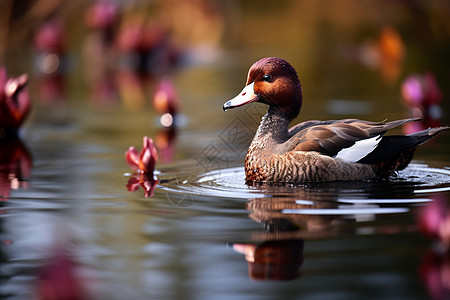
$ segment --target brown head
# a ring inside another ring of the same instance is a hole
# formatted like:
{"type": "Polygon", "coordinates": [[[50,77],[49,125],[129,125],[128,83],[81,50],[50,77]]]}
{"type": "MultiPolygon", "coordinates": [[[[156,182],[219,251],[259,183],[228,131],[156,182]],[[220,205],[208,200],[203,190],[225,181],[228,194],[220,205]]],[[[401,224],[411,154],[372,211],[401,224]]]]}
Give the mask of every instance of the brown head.
{"type": "Polygon", "coordinates": [[[267,57],[255,62],[251,67],[248,74],[246,86],[239,95],[224,104],[223,109],[225,110],[244,105],[248,103],[255,102],[265,103],[270,106],[269,112],[280,113],[286,116],[289,120],[293,120],[297,116],[300,111],[302,103],[302,94],[300,82],[294,68],[284,59],[273,57],[267,57]]]}

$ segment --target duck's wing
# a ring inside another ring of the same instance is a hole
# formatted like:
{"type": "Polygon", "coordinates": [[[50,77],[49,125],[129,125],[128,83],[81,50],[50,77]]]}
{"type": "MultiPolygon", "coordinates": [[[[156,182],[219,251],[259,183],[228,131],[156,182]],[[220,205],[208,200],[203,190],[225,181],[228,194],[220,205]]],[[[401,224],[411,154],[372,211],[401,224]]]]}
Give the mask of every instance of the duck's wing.
{"type": "Polygon", "coordinates": [[[405,123],[418,120],[419,119],[406,119],[389,122],[375,122],[353,119],[346,119],[344,120],[320,121],[310,121],[298,124],[290,130],[291,137],[287,143],[287,147],[288,151],[316,151],[328,156],[340,158],[344,160],[356,162],[363,158],[373,151],[378,145],[384,133],[392,128],[399,126],[405,123]]]}
{"type": "Polygon", "coordinates": [[[303,122],[300,123],[295,125],[289,129],[290,136],[294,135],[303,130],[309,128],[316,126],[323,125],[327,125],[339,122],[341,122],[352,121],[356,119],[348,119],[344,120],[328,120],[324,121],[318,120],[311,120],[303,122]]]}

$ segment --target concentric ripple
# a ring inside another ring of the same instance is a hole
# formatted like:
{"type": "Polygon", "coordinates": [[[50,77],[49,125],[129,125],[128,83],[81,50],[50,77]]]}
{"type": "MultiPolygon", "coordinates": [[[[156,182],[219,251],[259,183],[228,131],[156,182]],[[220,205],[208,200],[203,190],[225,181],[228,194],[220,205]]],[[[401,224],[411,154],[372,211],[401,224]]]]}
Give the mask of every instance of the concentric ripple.
{"type": "Polygon", "coordinates": [[[274,209],[284,214],[321,215],[344,215],[349,216],[400,213],[408,212],[412,205],[429,202],[433,194],[450,191],[450,169],[431,168],[424,164],[414,163],[394,177],[389,180],[317,183],[310,183],[297,185],[289,184],[264,184],[248,186],[245,182],[245,176],[243,167],[230,168],[195,174],[182,174],[172,175],[161,173],[159,177],[161,182],[160,189],[172,195],[198,197],[240,199],[247,199],[257,207],[263,206],[269,209],[274,209]],[[267,200],[256,200],[262,198],[267,200]]]}
{"type": "MultiPolygon", "coordinates": [[[[240,198],[245,199],[257,197],[262,197],[266,196],[257,189],[253,189],[245,184],[245,175],[243,167],[236,167],[234,168],[223,169],[197,174],[183,174],[169,177],[166,184],[162,184],[160,187],[167,192],[178,193],[185,193],[200,196],[226,197],[231,198],[240,198]]],[[[160,177],[165,181],[163,172],[160,177]]]]}

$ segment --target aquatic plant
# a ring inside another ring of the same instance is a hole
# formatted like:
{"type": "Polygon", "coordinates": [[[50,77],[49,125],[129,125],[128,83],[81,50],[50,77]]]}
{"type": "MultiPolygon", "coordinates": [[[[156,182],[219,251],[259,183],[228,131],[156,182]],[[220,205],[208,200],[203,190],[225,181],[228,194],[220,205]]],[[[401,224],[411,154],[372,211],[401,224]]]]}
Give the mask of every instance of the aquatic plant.
{"type": "Polygon", "coordinates": [[[112,1],[99,1],[93,3],[86,11],[84,20],[86,25],[91,28],[96,29],[101,29],[106,30],[112,27],[118,21],[120,13],[118,5],[112,1]]]}
{"type": "Polygon", "coordinates": [[[406,77],[401,86],[402,100],[404,106],[409,109],[409,116],[416,118],[421,118],[422,122],[416,122],[403,125],[403,131],[408,134],[431,127],[437,127],[441,126],[440,117],[441,119],[443,113],[440,104],[443,98],[441,90],[433,73],[428,71],[423,74],[413,74],[406,77]]]}
{"type": "Polygon", "coordinates": [[[138,174],[134,174],[129,180],[127,184],[127,189],[131,192],[138,190],[140,185],[145,191],[145,197],[152,197],[156,185],[159,181],[154,177],[155,164],[158,158],[157,151],[152,139],[145,136],[143,139],[143,147],[139,153],[134,146],[130,146],[126,153],[126,160],[130,168],[138,172],[138,174]]]}
{"type": "Polygon", "coordinates": [[[139,153],[134,146],[130,146],[126,153],[126,160],[129,165],[132,169],[141,173],[152,174],[154,170],[156,161],[158,157],[156,148],[154,145],[153,140],[145,136],[143,139],[143,147],[139,153]]]}
{"type": "Polygon", "coordinates": [[[442,93],[439,87],[435,77],[433,73],[429,72],[425,72],[423,75],[419,74],[414,74],[409,76],[403,81],[402,86],[402,94],[405,106],[415,108],[415,107],[422,108],[428,108],[434,105],[438,105],[442,100],[442,93]]]}
{"type": "Polygon", "coordinates": [[[169,113],[173,116],[178,112],[179,108],[179,102],[177,93],[173,83],[170,78],[162,78],[159,82],[153,97],[153,103],[156,110],[161,114],[169,113]]]}
{"type": "Polygon", "coordinates": [[[28,90],[26,87],[28,80],[28,75],[24,74],[16,78],[8,78],[6,72],[6,68],[0,68],[0,138],[4,138],[10,136],[16,136],[18,128],[20,127],[28,114],[31,106],[28,90]]]}

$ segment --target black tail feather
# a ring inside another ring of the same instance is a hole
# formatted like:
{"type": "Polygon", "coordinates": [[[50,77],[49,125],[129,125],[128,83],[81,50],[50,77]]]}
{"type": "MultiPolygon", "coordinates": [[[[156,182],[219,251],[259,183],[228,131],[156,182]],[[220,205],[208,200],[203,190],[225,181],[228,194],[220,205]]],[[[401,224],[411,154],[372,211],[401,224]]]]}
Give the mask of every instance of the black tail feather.
{"type": "Polygon", "coordinates": [[[407,136],[413,137],[417,139],[419,143],[416,145],[420,145],[426,142],[438,134],[440,131],[450,129],[450,127],[446,126],[443,127],[429,128],[421,131],[410,134],[407,136]]]}
{"type": "Polygon", "coordinates": [[[412,149],[426,142],[443,130],[450,129],[450,127],[438,127],[436,128],[431,128],[407,135],[401,135],[383,136],[381,141],[375,149],[365,157],[358,161],[358,163],[370,164],[374,164],[382,162],[391,158],[397,155],[402,152],[412,149]]]}

